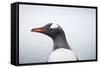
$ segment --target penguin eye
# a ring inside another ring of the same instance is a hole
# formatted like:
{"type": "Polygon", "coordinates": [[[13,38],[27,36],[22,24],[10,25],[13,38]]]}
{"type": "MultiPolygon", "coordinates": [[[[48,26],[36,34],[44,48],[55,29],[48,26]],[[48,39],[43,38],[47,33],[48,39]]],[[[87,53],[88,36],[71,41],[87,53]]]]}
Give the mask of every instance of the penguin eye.
{"type": "Polygon", "coordinates": [[[48,30],[52,31],[54,29],[51,28],[48,30]]]}

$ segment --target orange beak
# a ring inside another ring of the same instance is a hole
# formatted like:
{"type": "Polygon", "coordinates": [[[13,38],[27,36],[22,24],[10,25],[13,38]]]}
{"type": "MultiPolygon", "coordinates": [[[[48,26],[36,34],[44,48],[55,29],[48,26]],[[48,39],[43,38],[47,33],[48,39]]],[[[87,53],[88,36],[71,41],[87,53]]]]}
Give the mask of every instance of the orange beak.
{"type": "Polygon", "coordinates": [[[30,31],[34,32],[45,32],[45,29],[41,28],[35,28],[30,31]]]}

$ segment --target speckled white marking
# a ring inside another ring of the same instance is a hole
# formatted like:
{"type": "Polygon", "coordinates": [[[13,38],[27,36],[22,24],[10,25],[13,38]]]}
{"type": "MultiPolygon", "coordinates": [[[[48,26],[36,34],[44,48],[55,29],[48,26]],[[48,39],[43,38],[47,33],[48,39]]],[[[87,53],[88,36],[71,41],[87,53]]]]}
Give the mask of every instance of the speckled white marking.
{"type": "Polygon", "coordinates": [[[50,28],[57,28],[58,26],[58,24],[54,23],[53,23],[50,28]]]}

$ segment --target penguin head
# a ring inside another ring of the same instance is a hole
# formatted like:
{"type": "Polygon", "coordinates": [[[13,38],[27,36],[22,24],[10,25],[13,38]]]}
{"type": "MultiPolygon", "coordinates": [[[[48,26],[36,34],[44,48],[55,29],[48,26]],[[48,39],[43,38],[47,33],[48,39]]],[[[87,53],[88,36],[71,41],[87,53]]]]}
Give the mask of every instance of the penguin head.
{"type": "Polygon", "coordinates": [[[63,31],[61,27],[57,24],[53,23],[49,23],[44,26],[39,28],[34,28],[30,31],[35,32],[42,33],[54,39],[55,37],[62,33],[63,33],[63,31]]]}

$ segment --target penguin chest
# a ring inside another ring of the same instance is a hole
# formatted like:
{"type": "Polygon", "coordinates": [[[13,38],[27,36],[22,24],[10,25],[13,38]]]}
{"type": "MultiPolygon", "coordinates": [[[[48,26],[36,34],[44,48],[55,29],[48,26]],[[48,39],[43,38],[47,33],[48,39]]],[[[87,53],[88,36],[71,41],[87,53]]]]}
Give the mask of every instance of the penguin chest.
{"type": "Polygon", "coordinates": [[[53,62],[66,61],[76,61],[77,59],[77,58],[71,50],[63,48],[58,48],[60,49],[55,49],[57,50],[53,51],[49,57],[48,62],[53,62]]]}

